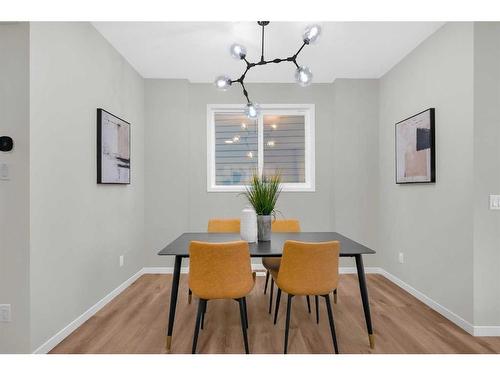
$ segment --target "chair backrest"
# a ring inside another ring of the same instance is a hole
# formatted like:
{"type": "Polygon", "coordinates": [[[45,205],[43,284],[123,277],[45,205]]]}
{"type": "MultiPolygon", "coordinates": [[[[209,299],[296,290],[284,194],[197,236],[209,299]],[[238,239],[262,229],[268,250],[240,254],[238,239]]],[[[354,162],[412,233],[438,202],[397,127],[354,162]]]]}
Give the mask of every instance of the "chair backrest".
{"type": "MultiPolygon", "coordinates": [[[[240,219],[236,218],[232,218],[224,219],[215,218],[209,220],[208,225],[208,233],[240,233],[240,219]]],[[[300,224],[299,220],[295,219],[278,219],[272,221],[272,232],[278,233],[283,232],[300,232],[300,224]]]]}
{"type": "Polygon", "coordinates": [[[294,241],[286,241],[284,245],[283,254],[277,279],[277,283],[280,289],[292,295],[322,295],[330,293],[337,288],[339,276],[339,261],[340,243],[337,241],[310,243],[294,241]]]}
{"type": "Polygon", "coordinates": [[[272,232],[278,233],[281,232],[301,232],[299,220],[295,219],[282,219],[280,220],[276,220],[272,221],[272,232]]]}
{"type": "Polygon", "coordinates": [[[208,233],[240,233],[240,219],[236,218],[226,219],[220,219],[216,218],[214,219],[210,219],[208,223],[208,233]]]}
{"type": "Polygon", "coordinates": [[[221,243],[211,243],[192,241],[189,250],[190,257],[189,274],[189,287],[196,296],[205,299],[240,298],[249,293],[253,287],[254,283],[251,268],[250,256],[248,243],[244,241],[240,241],[221,243]]]}

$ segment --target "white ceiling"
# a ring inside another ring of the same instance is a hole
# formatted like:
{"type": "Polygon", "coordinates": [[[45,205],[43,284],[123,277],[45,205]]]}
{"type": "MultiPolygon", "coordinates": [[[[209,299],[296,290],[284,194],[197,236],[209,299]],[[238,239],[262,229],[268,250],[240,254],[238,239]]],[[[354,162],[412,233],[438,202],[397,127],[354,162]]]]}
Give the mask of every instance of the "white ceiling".
{"type": "MultiPolygon", "coordinates": [[[[94,26],[128,61],[144,78],[167,78],[188,79],[193,82],[212,82],[217,75],[227,74],[232,78],[238,78],[244,70],[244,62],[232,59],[229,53],[229,46],[236,41],[247,47],[247,60],[256,61],[260,58],[260,46],[261,34],[259,25],[252,22],[94,22],[94,26]]],[[[298,59],[299,65],[309,66],[313,72],[315,83],[331,82],[336,78],[378,78],[384,74],[425,39],[442,26],[442,22],[322,22],[323,31],[318,43],[304,48],[298,59]]],[[[301,44],[301,35],[307,23],[299,22],[271,22],[266,28],[265,58],[269,59],[289,57],[295,53],[301,44]]],[[[247,75],[246,82],[293,82],[294,68],[292,63],[281,63],[254,68],[247,75]]]]}

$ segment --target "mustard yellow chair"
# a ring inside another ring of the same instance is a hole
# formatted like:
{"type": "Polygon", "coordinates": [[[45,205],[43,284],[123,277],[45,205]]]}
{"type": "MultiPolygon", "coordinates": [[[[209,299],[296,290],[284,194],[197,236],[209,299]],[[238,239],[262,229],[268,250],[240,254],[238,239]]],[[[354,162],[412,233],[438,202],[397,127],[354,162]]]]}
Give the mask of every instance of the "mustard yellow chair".
{"type": "MultiPolygon", "coordinates": [[[[300,232],[300,225],[299,220],[295,219],[284,219],[282,220],[273,220],[271,226],[272,224],[272,232],[277,233],[282,233],[291,232],[293,233],[300,232]]],[[[266,270],[266,278],[265,283],[264,294],[266,294],[269,279],[271,270],[279,270],[281,258],[279,257],[263,257],[262,260],[263,265],[266,270]]],[[[274,281],[271,277],[270,295],[269,310],[270,314],[272,310],[272,305],[274,285],[274,281]]],[[[308,299],[308,307],[310,313],[310,307],[309,296],[308,299]]]]}
{"type": "Polygon", "coordinates": [[[219,219],[210,219],[208,223],[208,233],[240,233],[240,219],[236,218],[223,219],[219,219]]]}
{"type": "Polygon", "coordinates": [[[248,243],[243,241],[239,241],[223,243],[209,243],[192,241],[189,250],[190,259],[189,276],[189,287],[199,299],[192,349],[193,355],[196,351],[199,331],[208,300],[219,299],[233,299],[239,302],[241,324],[245,349],[245,353],[249,353],[247,333],[248,325],[248,316],[246,306],[246,297],[253,289],[255,282],[255,273],[252,273],[248,243]]]}
{"type": "MultiPolygon", "coordinates": [[[[240,219],[236,218],[227,218],[223,219],[215,218],[213,219],[209,219],[208,225],[207,232],[212,233],[240,233],[240,219]]],[[[190,289],[188,292],[188,302],[190,305],[192,298],[192,292],[190,289]]],[[[203,329],[203,324],[202,327],[203,329]]]]}
{"type": "MultiPolygon", "coordinates": [[[[300,224],[299,220],[295,219],[286,219],[282,220],[276,220],[272,222],[272,231],[276,233],[293,233],[301,231],[300,224]]],[[[279,270],[281,258],[277,257],[267,257],[262,259],[263,266],[266,270],[266,278],[265,283],[264,294],[266,294],[268,282],[271,270],[279,270]]],[[[273,287],[273,280],[271,280],[271,287],[269,307],[269,313],[273,312],[272,311],[273,287]]],[[[316,320],[319,325],[319,315],[318,298],[316,295],[315,300],[316,320]]],[[[308,312],[311,313],[310,297],[306,295],[307,302],[308,312]]],[[[333,290],[334,301],[335,305],[337,302],[337,289],[333,290]]]]}
{"type": "Polygon", "coordinates": [[[279,305],[282,291],[288,294],[284,347],[284,352],[286,355],[287,351],[291,311],[292,298],[295,296],[307,296],[311,295],[324,297],[326,304],[329,319],[331,334],[335,351],[338,355],[339,352],[335,330],[334,319],[329,294],[333,292],[337,288],[339,279],[339,261],[340,243],[336,241],[316,243],[309,243],[294,241],[286,241],[284,246],[283,253],[279,270],[271,270],[272,277],[275,279],[278,289],[275,313],[275,322],[277,317],[279,309],[279,305]]]}

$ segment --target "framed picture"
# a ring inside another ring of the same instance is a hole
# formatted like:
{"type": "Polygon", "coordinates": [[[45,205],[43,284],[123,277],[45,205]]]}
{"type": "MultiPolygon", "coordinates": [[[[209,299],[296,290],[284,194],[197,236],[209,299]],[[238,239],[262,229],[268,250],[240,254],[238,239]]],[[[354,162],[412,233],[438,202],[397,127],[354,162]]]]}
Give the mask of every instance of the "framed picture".
{"type": "Polygon", "coordinates": [[[432,183],[436,181],[435,170],[435,108],[430,108],[395,124],[396,172],[396,184],[421,183],[432,183]]]}
{"type": "Polygon", "coordinates": [[[97,184],[130,184],[130,124],[122,119],[102,109],[100,107],[97,111],[97,184]]]}

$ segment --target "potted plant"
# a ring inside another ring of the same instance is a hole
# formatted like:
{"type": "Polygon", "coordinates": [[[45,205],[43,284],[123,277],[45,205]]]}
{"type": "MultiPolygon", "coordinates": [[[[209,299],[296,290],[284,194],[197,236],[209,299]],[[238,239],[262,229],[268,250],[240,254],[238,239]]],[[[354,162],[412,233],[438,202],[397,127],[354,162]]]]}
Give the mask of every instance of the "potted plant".
{"type": "Polygon", "coordinates": [[[246,186],[246,190],[243,194],[248,200],[253,207],[257,215],[258,239],[260,241],[270,241],[271,237],[271,227],[272,217],[275,217],[277,211],[275,208],[277,200],[282,190],[280,173],[269,176],[264,176],[260,177],[257,173],[254,173],[248,186],[246,186]]]}

